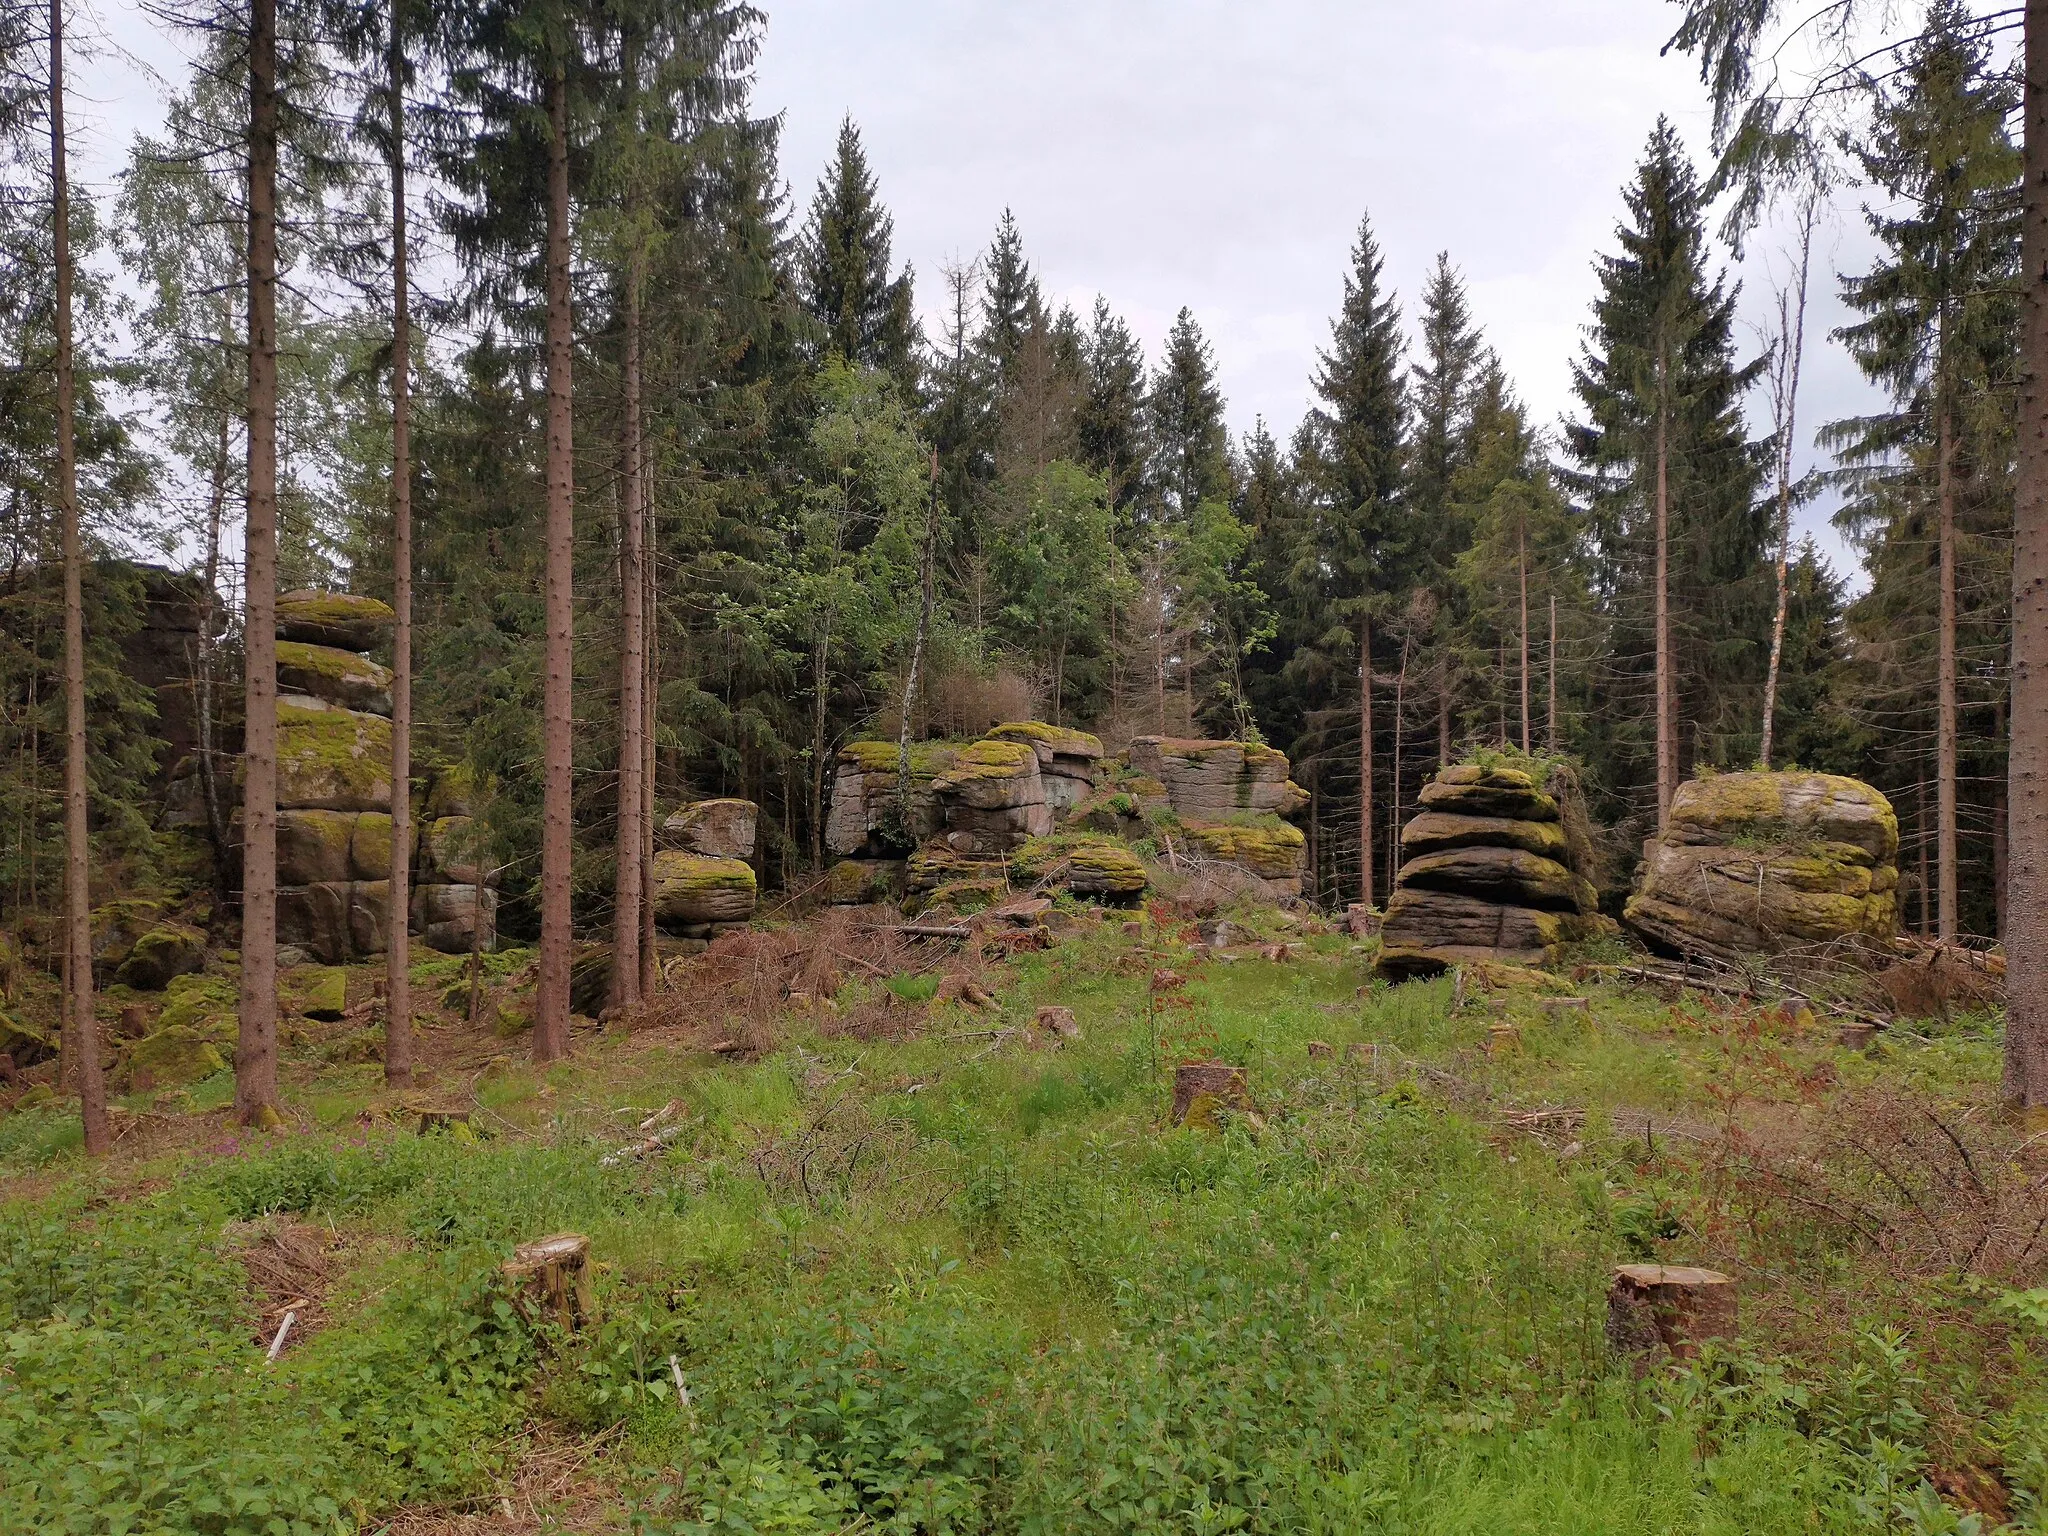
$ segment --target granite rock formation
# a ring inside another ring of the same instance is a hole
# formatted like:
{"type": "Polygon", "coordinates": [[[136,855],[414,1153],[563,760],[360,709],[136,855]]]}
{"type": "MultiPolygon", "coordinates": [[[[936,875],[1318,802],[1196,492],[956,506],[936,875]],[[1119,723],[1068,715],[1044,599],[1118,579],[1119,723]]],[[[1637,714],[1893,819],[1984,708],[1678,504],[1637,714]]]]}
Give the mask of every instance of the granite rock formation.
{"type": "Polygon", "coordinates": [[[1637,885],[1624,910],[1628,924],[1658,948],[1728,962],[1844,939],[1889,940],[1897,926],[1897,820],[1886,797],[1856,779],[1815,773],[1745,772],[1696,779],[1679,787],[1665,833],[1647,840],[1637,885]]]}

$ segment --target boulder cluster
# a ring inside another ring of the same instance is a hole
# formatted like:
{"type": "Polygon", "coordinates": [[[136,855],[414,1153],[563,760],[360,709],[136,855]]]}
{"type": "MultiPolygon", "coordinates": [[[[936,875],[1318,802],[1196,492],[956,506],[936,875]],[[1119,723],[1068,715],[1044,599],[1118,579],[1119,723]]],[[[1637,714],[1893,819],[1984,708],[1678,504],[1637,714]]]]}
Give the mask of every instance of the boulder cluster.
{"type": "Polygon", "coordinates": [[[369,657],[395,619],[388,605],[365,596],[303,591],[281,595],[277,602],[278,750],[278,935],[280,944],[329,965],[383,953],[391,941],[387,923],[393,858],[406,859],[412,874],[409,926],[436,950],[458,952],[495,942],[494,872],[481,868],[475,846],[475,810],[464,775],[447,771],[434,778],[405,849],[395,849],[391,808],[391,671],[369,657]]]}
{"type": "Polygon", "coordinates": [[[953,904],[998,899],[1015,877],[1101,899],[1133,900],[1148,884],[1144,863],[1125,839],[1153,835],[1155,819],[1186,859],[1234,865],[1256,876],[1276,897],[1300,894],[1305,838],[1281,818],[1305,806],[1307,796],[1289,780],[1286,756],[1260,744],[1140,737],[1121,760],[1111,760],[1095,735],[1041,722],[1010,722],[969,743],[913,744],[907,795],[899,746],[891,742],[854,742],[838,755],[826,841],[844,859],[827,875],[826,900],[850,904],[908,896],[919,902],[953,904]]]}
{"type": "Polygon", "coordinates": [[[758,807],[754,802],[736,798],[714,798],[685,805],[665,820],[657,835],[652,900],[657,927],[685,942],[707,942],[727,926],[743,924],[752,917],[758,901],[758,883],[752,863],[758,826],[758,807]]]}
{"type": "Polygon", "coordinates": [[[1890,940],[1896,928],[1898,826],[1891,804],[1879,791],[1854,778],[1806,772],[1742,772],[1699,778],[1678,788],[1664,832],[1646,841],[1639,879],[1624,911],[1627,923],[1656,948],[1726,962],[1848,939],[1890,940]]]}
{"type": "Polygon", "coordinates": [[[1613,922],[1599,915],[1593,844],[1577,777],[1564,763],[1486,761],[1447,766],[1420,793],[1423,809],[1402,829],[1402,865],[1385,915],[1378,968],[1394,978],[1436,974],[1454,965],[1484,960],[1536,965],[1555,959],[1560,947],[1613,931],[1613,922]]]}

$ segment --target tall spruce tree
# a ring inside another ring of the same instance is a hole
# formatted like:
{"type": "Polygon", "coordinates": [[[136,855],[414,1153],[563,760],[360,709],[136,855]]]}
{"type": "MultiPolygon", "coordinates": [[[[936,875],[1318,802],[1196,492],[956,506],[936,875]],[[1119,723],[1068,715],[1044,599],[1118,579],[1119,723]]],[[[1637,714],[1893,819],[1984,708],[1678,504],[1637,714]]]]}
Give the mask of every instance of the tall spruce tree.
{"type": "Polygon", "coordinates": [[[2019,96],[2010,78],[1993,67],[1988,44],[1959,0],[1936,0],[1924,34],[1899,53],[1896,70],[1876,85],[1872,133],[1856,152],[1865,174],[1890,200],[1867,215],[1884,255],[1874,271],[1844,281],[1844,298],[1865,317],[1838,332],[1866,375],[1889,391],[1894,409],[1830,429],[1858,491],[1837,520],[1871,550],[1871,574],[1887,586],[1857,604],[1866,615],[1887,614],[1887,632],[1878,640],[1908,677],[1931,662],[1931,685],[1874,695],[1889,705],[1885,722],[1901,745],[1932,736],[1934,753],[1937,936],[1948,942],[1959,936],[1959,712],[1971,706],[1985,723],[2003,698],[2005,543],[2010,527],[2011,410],[2017,378],[2018,155],[2005,126],[2019,96]],[[1966,658],[1971,682],[1965,691],[1958,662],[1966,658]]]}
{"type": "Polygon", "coordinates": [[[1627,217],[1617,232],[1619,251],[1598,258],[1594,320],[1573,377],[1586,418],[1568,424],[1565,443],[1577,469],[1565,478],[1588,513],[1609,643],[1599,684],[1608,703],[1597,749],[1605,782],[1628,797],[1647,784],[1660,826],[1688,761],[1724,765],[1753,758],[1759,693],[1769,644],[1768,515],[1755,496],[1762,455],[1745,437],[1741,397],[1765,361],[1737,364],[1734,289],[1708,270],[1709,250],[1700,185],[1671,124],[1660,118],[1624,199],[1627,217]]]}
{"type": "Polygon", "coordinates": [[[857,128],[849,114],[842,122],[833,159],[819,184],[796,251],[803,305],[824,331],[824,352],[836,353],[851,364],[883,369],[909,391],[916,383],[917,331],[913,308],[913,276],[909,269],[891,276],[893,220],[881,203],[857,128]]]}
{"type": "Polygon", "coordinates": [[[1399,306],[1384,284],[1383,259],[1367,218],[1362,217],[1329,349],[1320,354],[1314,384],[1321,403],[1315,410],[1317,453],[1314,469],[1321,527],[1304,528],[1310,542],[1296,554],[1297,579],[1324,586],[1323,599],[1295,605],[1316,629],[1296,651],[1297,662],[1314,656],[1333,687],[1346,652],[1356,660],[1356,719],[1359,741],[1359,900],[1371,904],[1379,887],[1375,879],[1373,641],[1375,623],[1397,611],[1401,589],[1415,569],[1419,533],[1402,499],[1407,417],[1399,306]]]}

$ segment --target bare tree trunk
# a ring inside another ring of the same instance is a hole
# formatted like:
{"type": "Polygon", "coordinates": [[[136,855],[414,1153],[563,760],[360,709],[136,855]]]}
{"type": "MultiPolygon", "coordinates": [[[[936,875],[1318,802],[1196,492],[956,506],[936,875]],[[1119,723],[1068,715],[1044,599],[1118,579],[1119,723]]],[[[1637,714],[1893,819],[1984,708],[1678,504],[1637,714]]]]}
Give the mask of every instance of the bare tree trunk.
{"type": "Polygon", "coordinates": [[[1532,751],[1528,590],[1529,582],[1525,515],[1518,513],[1519,629],[1519,678],[1521,729],[1521,750],[1526,755],[1532,751]]]}
{"type": "Polygon", "coordinates": [[[620,559],[622,645],[620,660],[620,733],[615,856],[614,935],[610,989],[613,1006],[630,1008],[642,1001],[641,986],[643,796],[645,655],[644,616],[644,515],[641,464],[641,263],[637,251],[630,261],[626,284],[623,384],[624,427],[620,559]]]}
{"type": "Polygon", "coordinates": [[[199,632],[195,638],[195,682],[198,746],[197,768],[213,857],[215,912],[212,926],[217,930],[225,919],[232,894],[229,862],[228,816],[220,791],[217,755],[217,717],[216,688],[218,601],[222,528],[226,507],[230,423],[224,405],[219,418],[209,494],[199,632]]]}
{"type": "Polygon", "coordinates": [[[812,865],[814,872],[824,868],[824,843],[825,811],[824,806],[825,756],[828,716],[826,691],[829,681],[829,652],[831,615],[828,611],[816,647],[813,666],[813,717],[810,784],[812,865]]]}
{"type": "Polygon", "coordinates": [[[410,489],[410,331],[405,149],[404,52],[399,0],[390,0],[388,64],[390,97],[393,284],[392,424],[393,428],[392,509],[394,640],[392,698],[391,850],[387,934],[385,1077],[395,1087],[411,1082],[413,1050],[409,963],[410,885],[412,842],[411,799],[412,653],[412,527],[410,489]]]}
{"type": "MultiPolygon", "coordinates": [[[[1994,905],[1994,936],[2002,945],[2006,937],[2006,889],[2009,866],[2009,849],[2006,781],[2002,778],[1994,778],[1992,788],[1993,801],[1991,826],[1994,905]]],[[[2004,701],[1998,703],[1992,741],[2001,741],[2006,738],[2007,714],[2004,701]]]]}
{"type": "Polygon", "coordinates": [[[1410,657],[1411,635],[1404,634],[1400,666],[1398,671],[1394,717],[1394,737],[1391,776],[1390,834],[1389,839],[1389,883],[1391,887],[1401,864],[1400,849],[1403,768],[1405,687],[1410,657]]]}
{"type": "Polygon", "coordinates": [[[1557,601],[1554,591],[1549,598],[1549,628],[1547,670],[1547,685],[1548,689],[1546,738],[1549,751],[1558,751],[1557,672],[1557,601]]]}
{"type": "MultiPolygon", "coordinates": [[[[927,521],[920,562],[920,610],[906,676],[899,736],[898,769],[898,794],[901,809],[907,820],[913,784],[911,749],[912,724],[919,679],[933,611],[936,545],[938,522],[938,456],[935,450],[931,458],[927,521]]],[[[1055,682],[1055,701],[1059,690],[1055,682]]]]}
{"type": "Polygon", "coordinates": [[[1444,650],[1439,651],[1437,671],[1438,721],[1438,771],[1450,765],[1452,746],[1450,699],[1450,675],[1447,642],[1444,650]]]}
{"type": "Polygon", "coordinates": [[[1374,899],[1374,758],[1372,697],[1371,626],[1369,614],[1361,617],[1360,646],[1360,723],[1361,737],[1360,760],[1361,825],[1360,834],[1361,880],[1361,902],[1370,906],[1374,899]]]}
{"type": "Polygon", "coordinates": [[[1954,432],[1951,409],[1944,398],[1938,424],[1939,613],[1937,759],[1937,932],[1943,942],[1953,942],[1958,934],[1958,854],[1957,831],[1958,791],[1955,503],[1953,479],[1954,432]]]}
{"type": "Polygon", "coordinates": [[[56,314],[56,442],[64,585],[64,660],[66,716],[65,830],[66,851],[65,908],[66,954],[63,1025],[79,1097],[85,1150],[97,1158],[111,1147],[95,1010],[92,967],[88,766],[82,580],[84,556],[77,491],[75,436],[75,365],[72,322],[73,268],[69,228],[70,201],[64,107],[63,0],[50,0],[50,114],[56,314]]]}
{"type": "Polygon", "coordinates": [[[1677,753],[1675,735],[1675,694],[1670,636],[1668,570],[1669,554],[1668,445],[1668,413],[1663,397],[1669,382],[1663,376],[1665,365],[1660,361],[1659,397],[1656,438],[1654,620],[1655,627],[1657,792],[1659,832],[1667,831],[1671,806],[1677,788],[1677,753]]]}
{"type": "Polygon", "coordinates": [[[1799,268],[1793,297],[1779,293],[1779,353],[1771,372],[1771,390],[1777,454],[1778,537],[1775,571],[1776,599],[1763,708],[1760,766],[1768,771],[1772,766],[1776,704],[1789,602],[1789,550],[1791,527],[1793,440],[1803,349],[1804,322],[1813,227],[1817,211],[1817,199],[1809,199],[1803,209],[1799,268]]]}
{"type": "MultiPolygon", "coordinates": [[[[655,996],[659,985],[658,951],[656,942],[654,861],[655,845],[655,781],[659,686],[655,520],[651,455],[642,468],[645,557],[643,561],[645,642],[643,646],[642,769],[641,788],[642,808],[640,860],[641,870],[640,996],[643,1002],[655,996]]],[[[642,431],[642,452],[646,453],[645,435],[642,431]]]]}
{"type": "Polygon", "coordinates": [[[1918,864],[1918,917],[1920,936],[1924,941],[1931,938],[1931,887],[1928,854],[1928,816],[1925,776],[1916,781],[1916,807],[1915,836],[1918,864]]]}
{"type": "Polygon", "coordinates": [[[1318,778],[1311,774],[1309,788],[1309,821],[1307,841],[1308,896],[1311,901],[1319,901],[1321,892],[1320,796],[1318,778]]]}
{"type": "Polygon", "coordinates": [[[2008,767],[2009,860],[2006,903],[2007,1003],[2003,1090],[2008,1101],[2024,1109],[2048,1109],[2048,0],[2027,0],[2024,16],[2022,231],[2023,369],[2017,428],[2018,466],[2014,521],[2011,722],[2008,767]]]}
{"type": "Polygon", "coordinates": [[[547,77],[545,92],[550,129],[546,252],[547,282],[547,391],[545,637],[540,957],[532,1056],[538,1063],[556,1060],[568,1052],[571,913],[573,718],[572,714],[574,499],[572,366],[574,342],[571,296],[566,80],[564,67],[556,63],[547,77]]]}
{"type": "Polygon", "coordinates": [[[275,676],[277,359],[275,308],[277,277],[276,228],[277,125],[275,0],[251,0],[248,225],[248,357],[245,567],[245,711],[242,930],[235,1110],[241,1124],[267,1126],[278,1123],[276,948],[277,721],[275,676]]]}

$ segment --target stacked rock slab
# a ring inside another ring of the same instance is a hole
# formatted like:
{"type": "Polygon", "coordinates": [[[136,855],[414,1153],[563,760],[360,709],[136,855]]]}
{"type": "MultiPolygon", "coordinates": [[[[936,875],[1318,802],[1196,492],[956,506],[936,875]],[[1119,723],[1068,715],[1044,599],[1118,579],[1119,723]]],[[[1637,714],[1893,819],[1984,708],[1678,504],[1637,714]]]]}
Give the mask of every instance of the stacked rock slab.
{"type": "Polygon", "coordinates": [[[1036,755],[1043,786],[1043,797],[1056,819],[1062,819],[1092,793],[1097,784],[1104,751],[1100,738],[1087,732],[1033,721],[1003,723],[988,731],[986,739],[1030,745],[1036,755]]]}
{"type": "Polygon", "coordinates": [[[825,838],[827,850],[843,859],[830,870],[821,897],[830,904],[856,905],[893,899],[902,894],[907,856],[923,841],[943,829],[942,814],[932,784],[953,762],[956,748],[946,743],[913,743],[910,748],[910,793],[903,797],[899,743],[863,740],[844,747],[837,756],[825,838]]]}
{"type": "Polygon", "coordinates": [[[1489,960],[1536,966],[1554,959],[1560,947],[1612,930],[1613,924],[1598,914],[1592,842],[1575,773],[1561,763],[1543,767],[1469,763],[1447,766],[1420,794],[1423,810],[1402,829],[1403,860],[1383,923],[1379,971],[1397,979],[1438,973],[1454,965],[1489,960]]]}
{"type": "Polygon", "coordinates": [[[473,946],[487,950],[494,947],[497,871],[484,862],[479,844],[473,789],[469,775],[457,766],[436,774],[425,798],[418,824],[418,854],[413,870],[409,913],[412,927],[429,947],[445,953],[466,953],[473,946]]]}
{"type": "Polygon", "coordinates": [[[696,802],[682,807],[663,823],[655,856],[653,902],[656,922],[665,930],[691,940],[712,938],[721,925],[744,923],[754,915],[758,897],[757,879],[751,864],[758,825],[758,806],[744,799],[722,798],[696,802]]]}
{"type": "Polygon", "coordinates": [[[1624,911],[1627,923],[1657,947],[1726,962],[1846,939],[1888,940],[1896,930],[1898,827],[1890,802],[1870,785],[1847,777],[1810,773],[1743,772],[1696,779],[1678,788],[1665,832],[1646,841],[1637,886],[1624,911]]]}
{"type": "Polygon", "coordinates": [[[1198,740],[1151,736],[1134,739],[1127,755],[1132,770],[1141,777],[1141,793],[1156,808],[1171,808],[1199,854],[1244,869],[1262,881],[1272,895],[1283,898],[1300,896],[1306,849],[1305,835],[1282,819],[1293,815],[1307,805],[1307,794],[1291,781],[1289,759],[1271,746],[1227,740],[1198,740]]]}
{"type": "Polygon", "coordinates": [[[1046,798],[1045,779],[1035,747],[1015,740],[986,738],[961,749],[932,786],[944,828],[940,838],[949,850],[962,856],[988,858],[1006,855],[1033,838],[1050,835],[1054,825],[1053,811],[1046,798]]]}
{"type": "Polygon", "coordinates": [[[278,939],[330,965],[385,951],[392,864],[390,673],[363,654],[376,645],[395,618],[388,606],[370,597],[299,591],[277,599],[278,939]]]}

